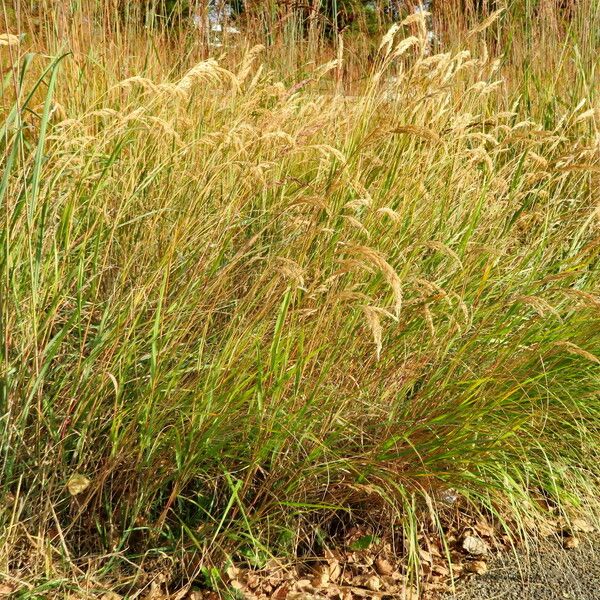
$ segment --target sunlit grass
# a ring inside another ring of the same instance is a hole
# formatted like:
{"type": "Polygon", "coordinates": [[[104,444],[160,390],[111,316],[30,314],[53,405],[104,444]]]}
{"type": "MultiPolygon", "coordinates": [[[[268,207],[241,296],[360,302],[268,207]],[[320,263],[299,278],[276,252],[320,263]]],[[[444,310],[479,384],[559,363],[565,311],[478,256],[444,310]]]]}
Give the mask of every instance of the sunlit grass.
{"type": "MultiPolygon", "coordinates": [[[[537,95],[504,76],[501,62],[476,50],[425,55],[426,32],[413,24],[387,35],[374,58],[364,62],[364,80],[345,85],[343,47],[290,74],[276,60],[290,61],[291,49],[236,47],[219,58],[171,57],[169,40],[120,30],[113,44],[69,52],[68,38],[57,44],[55,57],[23,53],[19,43],[0,48],[6,72],[2,101],[1,251],[2,363],[0,427],[2,443],[1,573],[47,572],[49,561],[112,554],[138,561],[148,551],[200,556],[198,566],[242,553],[260,562],[270,552],[291,554],[309,536],[305,520],[341,507],[362,513],[370,505],[407,527],[407,540],[418,525],[419,497],[439,498],[449,488],[528,531],[539,508],[527,500],[532,494],[593,512],[598,473],[600,317],[599,104],[593,93],[553,104],[552,116],[537,95]],[[90,485],[73,497],[66,486],[74,474],[86,476],[90,485]],[[18,550],[33,542],[40,558],[21,560],[18,550]]],[[[593,90],[598,75],[579,65],[577,91],[593,90]]]]}

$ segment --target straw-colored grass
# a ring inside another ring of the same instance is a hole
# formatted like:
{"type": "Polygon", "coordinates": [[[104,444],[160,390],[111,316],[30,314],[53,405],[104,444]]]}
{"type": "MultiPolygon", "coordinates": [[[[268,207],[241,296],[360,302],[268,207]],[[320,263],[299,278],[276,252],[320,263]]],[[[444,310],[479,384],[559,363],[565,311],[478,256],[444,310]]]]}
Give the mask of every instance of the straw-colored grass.
{"type": "Polygon", "coordinates": [[[316,49],[300,38],[266,48],[240,42],[208,59],[185,33],[141,31],[116,21],[111,35],[93,19],[75,18],[64,30],[23,13],[30,36],[0,46],[4,77],[1,112],[0,349],[0,575],[44,597],[118,573],[123,582],[137,581],[125,568],[166,554],[191,572],[233,556],[287,555],[312,535],[306,524],[341,507],[361,518],[396,519],[412,545],[418,528],[420,499],[428,496],[434,504],[450,488],[503,521],[515,533],[528,535],[545,508],[530,499],[543,497],[566,512],[572,506],[594,518],[600,454],[600,110],[597,73],[587,59],[594,48],[593,29],[574,30],[582,39],[553,37],[560,68],[535,86],[544,55],[529,55],[530,71],[519,81],[520,48],[499,61],[482,47],[494,26],[519,36],[516,24],[501,16],[465,38],[472,51],[447,50],[427,56],[425,30],[413,22],[390,32],[370,59],[359,53],[363,41],[316,49]]]}

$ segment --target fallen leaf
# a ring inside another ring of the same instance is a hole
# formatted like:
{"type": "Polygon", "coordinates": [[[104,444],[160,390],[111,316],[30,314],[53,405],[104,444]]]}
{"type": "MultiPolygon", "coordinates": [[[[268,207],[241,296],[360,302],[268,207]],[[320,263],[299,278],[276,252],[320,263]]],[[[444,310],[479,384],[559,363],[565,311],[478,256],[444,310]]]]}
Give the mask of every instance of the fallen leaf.
{"type": "Polygon", "coordinates": [[[464,536],[462,546],[465,551],[472,555],[477,556],[483,555],[487,554],[488,550],[488,546],[481,538],[474,536],[464,536]]]}
{"type": "Polygon", "coordinates": [[[311,581],[313,587],[317,588],[321,588],[327,586],[330,580],[329,570],[327,566],[320,566],[316,571],[315,575],[311,581]]]}
{"type": "MultiPolygon", "coordinates": [[[[424,591],[430,593],[448,591],[448,584],[440,580],[432,580],[424,583],[423,587],[424,591]]],[[[424,596],[428,598],[432,596],[424,596]]]]}
{"type": "Polygon", "coordinates": [[[487,537],[493,537],[494,533],[493,527],[489,525],[488,521],[482,517],[477,519],[476,523],[475,528],[480,536],[487,537]]]}
{"type": "Polygon", "coordinates": [[[334,582],[338,579],[341,574],[341,567],[339,561],[335,558],[330,558],[327,565],[329,577],[330,581],[334,582]]]}
{"type": "Polygon", "coordinates": [[[366,587],[370,590],[376,592],[380,590],[381,589],[382,583],[380,579],[376,576],[370,576],[365,583],[366,587]]]}
{"type": "Polygon", "coordinates": [[[273,586],[269,585],[270,584],[266,584],[260,587],[260,591],[256,589],[253,593],[247,589],[243,589],[243,596],[244,600],[257,600],[259,597],[262,598],[266,597],[271,598],[274,590],[273,586]]]}
{"type": "Polygon", "coordinates": [[[230,587],[236,590],[241,590],[244,588],[244,584],[240,581],[236,579],[235,579],[229,582],[230,587]]]}
{"type": "Polygon", "coordinates": [[[398,590],[398,580],[391,576],[382,576],[381,579],[383,584],[386,591],[392,594],[396,593],[398,590]]]}
{"type": "Polygon", "coordinates": [[[538,533],[543,537],[548,537],[557,533],[558,527],[556,521],[543,521],[539,523],[538,529],[538,533]]]}
{"type": "Polygon", "coordinates": [[[585,520],[581,518],[575,518],[571,523],[571,528],[573,532],[591,533],[595,531],[595,528],[585,520]]]}
{"type": "Polygon", "coordinates": [[[418,593],[416,589],[412,587],[407,587],[409,588],[404,588],[402,591],[402,600],[418,600],[418,593]]]}
{"type": "Polygon", "coordinates": [[[478,560],[479,561],[474,561],[466,564],[466,571],[480,575],[485,574],[488,570],[488,566],[486,562],[478,560]]]}
{"type": "Polygon", "coordinates": [[[85,491],[89,486],[91,482],[87,477],[81,474],[75,473],[69,478],[67,484],[67,488],[69,492],[73,497],[85,491]]]}
{"type": "MultiPolygon", "coordinates": [[[[182,600],[186,599],[190,600],[191,596],[189,592],[189,585],[187,585],[172,595],[171,594],[170,600],[182,600]]],[[[119,600],[122,596],[118,596],[113,599],[114,600],[119,600]]]]}
{"type": "Polygon", "coordinates": [[[574,536],[568,536],[564,538],[563,542],[563,546],[567,549],[574,549],[578,547],[580,542],[578,538],[574,536]]]}
{"type": "Polygon", "coordinates": [[[299,590],[303,591],[307,589],[312,589],[311,581],[307,579],[301,579],[295,582],[295,587],[299,590]]]}
{"type": "Polygon", "coordinates": [[[419,555],[421,559],[422,560],[426,562],[431,564],[432,562],[432,557],[430,553],[422,549],[419,549],[419,555]]]}
{"type": "Polygon", "coordinates": [[[225,572],[229,580],[233,580],[236,579],[240,572],[238,568],[234,566],[231,566],[227,568],[225,572]]]}
{"type": "Polygon", "coordinates": [[[150,589],[149,593],[145,596],[145,600],[166,600],[166,596],[162,593],[160,585],[156,581],[152,581],[150,585],[150,589]]]}
{"type": "Polygon", "coordinates": [[[276,589],[272,596],[273,600],[284,600],[286,599],[288,595],[289,587],[287,583],[283,583],[280,587],[276,589]]]}
{"type": "Polygon", "coordinates": [[[8,33],[3,33],[5,34],[0,34],[0,46],[9,46],[18,45],[21,39],[16,35],[8,33]]]}
{"type": "Polygon", "coordinates": [[[390,563],[389,561],[384,558],[379,558],[375,560],[374,566],[375,564],[375,569],[378,574],[382,576],[391,576],[394,571],[394,567],[390,563]]]}
{"type": "Polygon", "coordinates": [[[434,573],[444,576],[448,576],[450,573],[449,569],[445,566],[441,564],[435,564],[432,569],[434,573]]]}
{"type": "Polygon", "coordinates": [[[0,597],[4,597],[8,598],[9,597],[13,594],[14,590],[15,589],[11,586],[6,584],[0,584],[0,597]]]}

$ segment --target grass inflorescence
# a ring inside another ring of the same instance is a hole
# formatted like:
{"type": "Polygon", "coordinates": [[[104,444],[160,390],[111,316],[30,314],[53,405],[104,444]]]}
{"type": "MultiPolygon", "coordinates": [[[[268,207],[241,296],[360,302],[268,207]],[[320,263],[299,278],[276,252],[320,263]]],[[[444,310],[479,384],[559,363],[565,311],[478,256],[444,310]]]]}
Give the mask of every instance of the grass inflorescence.
{"type": "Polygon", "coordinates": [[[310,525],[345,511],[361,519],[386,519],[405,529],[410,554],[423,504],[436,508],[449,490],[500,519],[512,532],[526,536],[546,507],[576,507],[594,517],[600,454],[600,108],[593,54],[593,2],[588,13],[545,33],[557,70],[540,75],[547,52],[513,44],[504,56],[493,50],[493,39],[520,39],[519,18],[499,13],[463,39],[472,49],[430,48],[424,17],[411,17],[368,48],[299,36],[287,41],[234,42],[210,58],[185,32],[141,30],[116,18],[108,35],[109,12],[57,22],[22,20],[33,28],[29,38],[7,37],[0,48],[2,66],[0,280],[0,435],[1,445],[0,572],[17,580],[89,576],[80,557],[89,557],[99,575],[166,554],[193,571],[235,556],[258,564],[272,553],[288,556],[314,543],[310,525]]]}

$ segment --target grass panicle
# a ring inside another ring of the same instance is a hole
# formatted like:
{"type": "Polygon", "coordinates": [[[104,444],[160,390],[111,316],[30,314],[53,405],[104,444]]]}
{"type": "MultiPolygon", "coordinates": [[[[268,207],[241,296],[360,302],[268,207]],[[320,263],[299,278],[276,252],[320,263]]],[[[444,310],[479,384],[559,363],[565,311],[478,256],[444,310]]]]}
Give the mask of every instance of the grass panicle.
{"type": "MultiPolygon", "coordinates": [[[[4,11],[0,53],[3,70],[1,117],[0,330],[0,570],[37,594],[63,594],[73,580],[87,589],[118,571],[122,583],[139,584],[130,563],[146,568],[166,553],[189,577],[229,558],[292,554],[312,535],[306,525],[340,508],[363,520],[383,514],[404,529],[412,565],[418,560],[417,536],[423,503],[436,508],[449,489],[526,536],[545,510],[531,498],[545,498],[560,511],[580,510],[597,519],[600,424],[600,196],[599,100],[597,91],[598,9],[585,0],[567,22],[554,15],[522,19],[516,4],[477,23],[461,23],[452,11],[433,15],[440,37],[428,54],[425,16],[410,17],[373,42],[349,32],[338,46],[291,19],[259,27],[213,52],[187,28],[142,27],[101,3],[82,3],[80,11],[63,20],[60,12],[4,11]]],[[[250,12],[248,23],[265,24],[268,14],[250,12]]]]}

